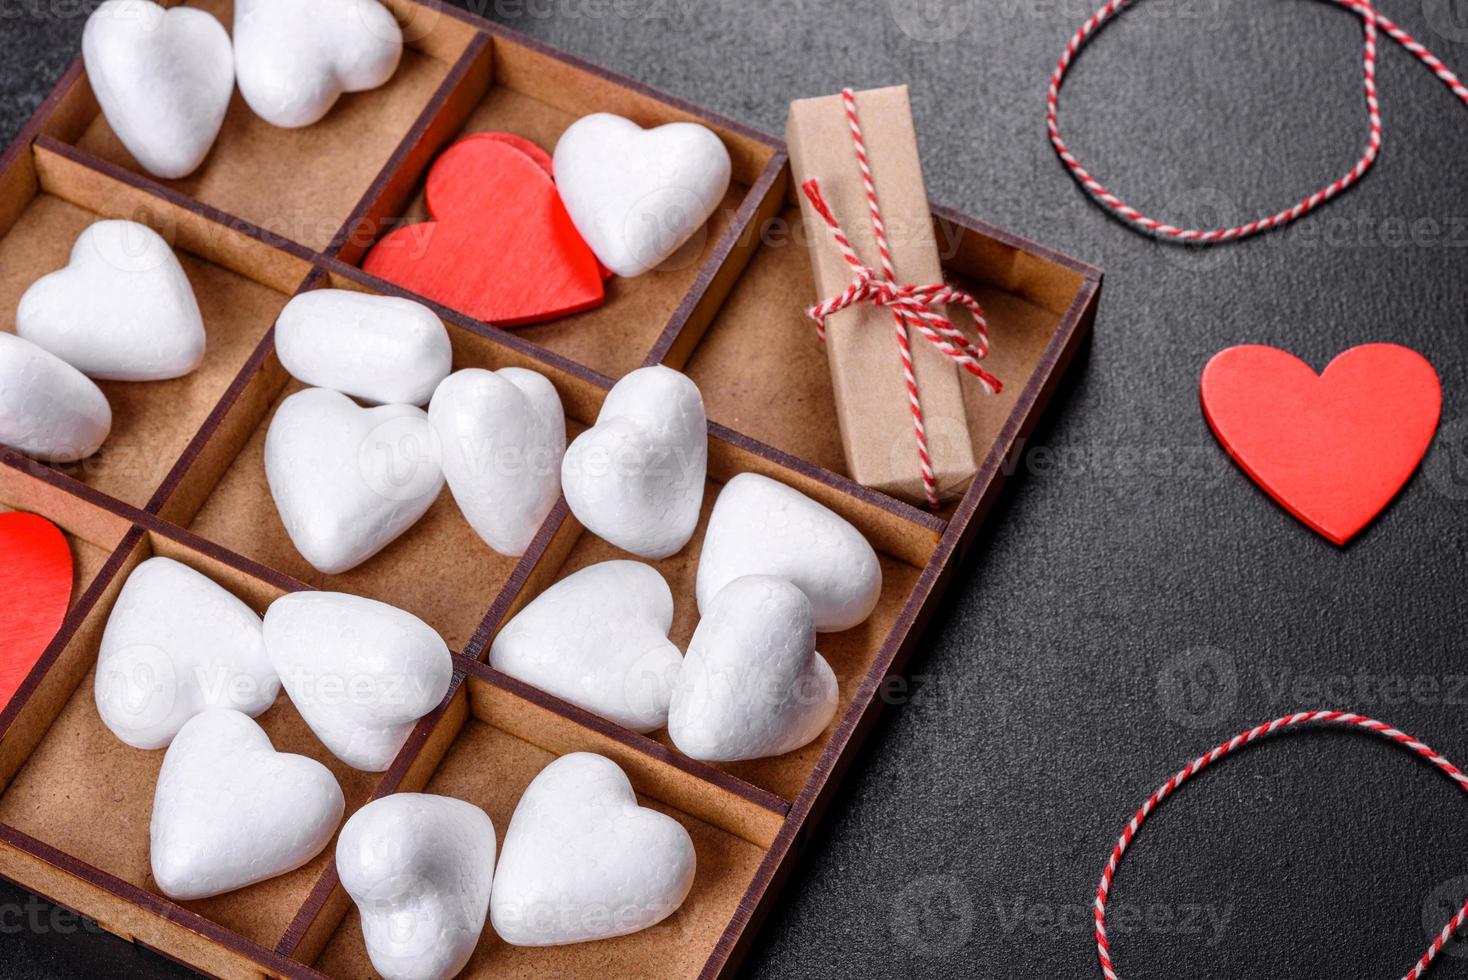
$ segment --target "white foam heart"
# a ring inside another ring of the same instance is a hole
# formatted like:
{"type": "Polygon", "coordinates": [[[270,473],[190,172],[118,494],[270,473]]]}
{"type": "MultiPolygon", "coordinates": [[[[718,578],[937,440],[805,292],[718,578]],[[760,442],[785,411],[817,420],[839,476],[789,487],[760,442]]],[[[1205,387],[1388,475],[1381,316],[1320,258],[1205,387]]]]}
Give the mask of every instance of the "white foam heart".
{"type": "Polygon", "coordinates": [[[275,350],[286,371],[304,384],[331,389],[376,404],[426,404],[451,369],[452,345],[442,321],[423,304],[401,298],[372,295],[351,290],[319,289],[298,294],[285,305],[275,323],[275,350]]]}
{"type": "Polygon", "coordinates": [[[493,880],[496,848],[495,830],[489,817],[478,807],[457,799],[429,794],[397,793],[371,802],[355,813],[343,827],[336,849],[336,864],[342,886],[358,906],[365,943],[374,968],[386,980],[446,980],[462,971],[475,950],[487,916],[493,880]]]}
{"type": "Polygon", "coordinates": [[[671,704],[668,724],[669,734],[679,749],[692,758],[710,761],[734,761],[781,755],[806,745],[827,728],[835,714],[839,696],[837,680],[827,661],[815,650],[816,634],[809,598],[788,580],[772,576],[753,575],[736,578],[716,594],[705,611],[689,646],[671,704]]]}
{"type": "Polygon", "coordinates": [[[181,6],[166,10],[150,0],[106,0],[91,14],[84,29],[82,43],[86,73],[108,124],[132,156],[151,174],[166,179],[182,178],[196,170],[206,157],[219,132],[232,95],[234,80],[233,52],[229,36],[218,20],[202,10],[181,6]]]}
{"type": "Polygon", "coordinates": [[[774,575],[791,581],[810,598],[816,628],[821,631],[840,631],[860,624],[871,614],[881,594],[882,577],[878,556],[859,530],[831,510],[785,484],[754,473],[740,473],[727,482],[717,498],[705,533],[696,580],[696,592],[700,613],[707,614],[713,597],[734,579],[747,575],[774,575]]]}
{"type": "Polygon", "coordinates": [[[566,448],[566,419],[557,391],[549,380],[534,371],[509,366],[494,372],[469,368],[450,375],[434,392],[428,413],[440,443],[445,478],[465,518],[488,545],[502,555],[522,556],[560,495],[561,464],[566,448]]]}
{"type": "Polygon", "coordinates": [[[207,708],[231,708],[255,718],[271,706],[279,693],[280,681],[266,654],[260,617],[232,594],[192,567],[159,555],[140,563],[127,579],[110,614],[102,637],[94,684],[95,701],[102,721],[122,741],[141,750],[166,747],[188,720],[207,708]]]}
{"type": "Polygon", "coordinates": [[[165,896],[184,901],[201,899],[228,892],[295,870],[313,859],[329,842],[343,816],[346,801],[336,779],[325,766],[308,757],[276,752],[265,732],[245,714],[216,707],[200,713],[183,726],[165,754],[156,787],[150,829],[151,863],[154,881],[165,896]]]}
{"type": "Polygon", "coordinates": [[[206,343],[204,324],[191,284],[168,243],[149,227],[130,221],[110,220],[93,223],[75,240],[68,265],[35,281],[22,296],[16,316],[16,333],[50,351],[92,378],[125,381],[149,381],[175,378],[192,372],[203,360],[206,343]]]}
{"type": "Polygon", "coordinates": [[[387,603],[336,592],[297,592],[280,597],[268,607],[264,620],[264,643],[270,659],[296,709],[318,737],[342,762],[365,771],[386,771],[411,732],[415,722],[442,702],[453,675],[452,657],[442,638],[422,620],[387,603]]]}
{"type": "Polygon", "coordinates": [[[617,382],[605,398],[595,426],[579,435],[566,451],[562,466],[562,490],[574,515],[588,529],[614,545],[642,557],[660,559],[682,550],[696,529],[704,492],[707,463],[707,420],[698,386],[685,376],[661,365],[636,369],[617,382]]]}
{"type": "Polygon", "coordinates": [[[0,444],[45,461],[72,462],[95,454],[109,433],[113,415],[104,393],[82,373],[39,346],[13,334],[0,332],[0,444]]]}
{"type": "Polygon", "coordinates": [[[444,484],[436,440],[425,412],[410,405],[388,405],[364,409],[336,391],[310,387],[286,398],[277,409],[268,429],[263,453],[269,487],[285,528],[300,554],[319,571],[330,575],[346,571],[368,559],[409,529],[433,504],[444,484]]]}
{"type": "Polygon", "coordinates": [[[667,583],[656,570],[639,562],[619,560],[590,565],[559,581],[535,598],[503,627],[490,647],[489,662],[494,668],[634,731],[649,732],[665,726],[673,687],[682,657],[667,637],[673,618],[673,599],[667,583]]]}
{"type": "Polygon", "coordinates": [[[554,152],[554,173],[559,192],[573,223],[601,262],[620,276],[638,276],[668,259],[704,225],[723,199],[731,178],[731,161],[727,150],[717,135],[702,125],[687,122],[671,123],[647,131],[628,119],[605,112],[581,117],[561,135],[554,152]]]}
{"type": "Polygon", "coordinates": [[[371,90],[387,82],[398,68],[403,46],[401,31],[391,12],[374,0],[236,0],[233,32],[236,69],[241,95],[257,115],[274,125],[289,128],[309,126],[325,116],[342,93],[371,90]]]}
{"type": "Polygon", "coordinates": [[[691,890],[696,870],[696,855],[689,833],[676,819],[639,805],[629,780],[617,765],[601,755],[581,752],[560,757],[540,772],[521,796],[505,836],[491,900],[491,917],[495,930],[504,941],[519,946],[553,946],[622,936],[650,927],[676,911],[691,890]]]}

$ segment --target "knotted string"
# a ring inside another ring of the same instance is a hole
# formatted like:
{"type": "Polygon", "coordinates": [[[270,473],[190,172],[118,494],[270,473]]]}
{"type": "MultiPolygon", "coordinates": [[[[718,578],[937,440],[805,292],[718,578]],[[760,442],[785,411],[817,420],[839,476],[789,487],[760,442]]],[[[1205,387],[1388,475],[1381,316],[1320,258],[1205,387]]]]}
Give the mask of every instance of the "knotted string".
{"type": "Polygon", "coordinates": [[[1109,0],[1081,26],[1066,46],[1053,73],[1047,95],[1046,123],[1052,147],[1076,180],[1091,197],[1136,230],[1166,240],[1196,244],[1210,244],[1239,239],[1290,223],[1350,188],[1369,171],[1384,144],[1375,78],[1378,28],[1413,55],[1461,101],[1468,105],[1468,87],[1419,41],[1377,11],[1368,0],[1330,0],[1362,19],[1364,35],[1363,80],[1368,119],[1367,143],[1360,158],[1346,174],[1288,208],[1238,226],[1209,229],[1180,228],[1143,214],[1110,191],[1081,164],[1062,140],[1058,121],[1059,95],[1065,77],[1080,50],[1106,25],[1138,0],[1109,0]]]}
{"type": "Polygon", "coordinates": [[[848,88],[841,92],[862,177],[881,265],[880,274],[861,261],[820,192],[819,181],[813,177],[802,184],[802,189],[815,211],[821,216],[855,277],[842,293],[809,307],[806,314],[816,321],[818,339],[825,341],[825,318],[862,302],[888,308],[893,314],[895,334],[910,405],[925,496],[930,507],[936,508],[940,502],[928,447],[924,414],[914,370],[908,330],[915,329],[941,352],[979,380],[991,395],[1003,389],[1000,381],[978,364],[989,352],[987,324],[979,303],[971,295],[941,282],[925,285],[897,284],[885,227],[881,214],[857,112],[854,92],[848,88]],[[937,309],[956,302],[971,311],[977,328],[977,340],[971,340],[937,309]]]}

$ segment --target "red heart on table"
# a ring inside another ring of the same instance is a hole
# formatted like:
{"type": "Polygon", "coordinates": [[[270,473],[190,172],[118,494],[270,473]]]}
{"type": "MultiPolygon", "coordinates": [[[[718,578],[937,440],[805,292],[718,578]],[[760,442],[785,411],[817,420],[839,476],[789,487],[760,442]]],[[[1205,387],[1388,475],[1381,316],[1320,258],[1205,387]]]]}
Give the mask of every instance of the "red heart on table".
{"type": "Polygon", "coordinates": [[[50,521],[35,514],[15,512],[0,513],[0,710],[4,709],[58,631],[68,611],[73,584],[72,554],[63,533],[50,521]]]}
{"type": "Polygon", "coordinates": [[[1435,369],[1419,353],[1395,344],[1367,344],[1342,352],[1320,374],[1290,353],[1269,346],[1245,345],[1225,349],[1208,361],[1201,378],[1201,404],[1214,433],[1237,462],[1266,492],[1304,523],[1338,545],[1344,545],[1389,503],[1419,464],[1435,433],[1441,410],[1441,386],[1435,369]]]}
{"type": "Polygon", "coordinates": [[[367,255],[363,270],[498,327],[524,325],[574,313],[600,305],[604,299],[603,280],[597,260],[570,220],[549,173],[508,134],[482,133],[461,139],[442,154],[430,170],[426,187],[427,205],[434,220],[402,227],[383,237],[367,255]]]}

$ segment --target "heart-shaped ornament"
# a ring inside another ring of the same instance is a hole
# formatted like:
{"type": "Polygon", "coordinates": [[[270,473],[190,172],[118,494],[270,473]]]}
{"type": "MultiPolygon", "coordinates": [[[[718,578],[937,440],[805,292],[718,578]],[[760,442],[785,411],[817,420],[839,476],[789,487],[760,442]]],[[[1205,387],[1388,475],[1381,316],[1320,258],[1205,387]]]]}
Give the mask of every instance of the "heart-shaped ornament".
{"type": "Polygon", "coordinates": [[[218,20],[202,10],[181,6],[166,10],[150,0],[106,0],[89,16],[83,32],[82,47],[86,73],[107,122],[129,153],[152,175],[167,179],[185,178],[200,166],[218,135],[232,95],[234,83],[234,58],[230,37],[218,20]]]}
{"type": "Polygon", "coordinates": [[[506,832],[491,900],[491,919],[498,936],[516,946],[551,946],[611,938],[647,929],[676,911],[691,890],[696,870],[696,854],[688,832],[676,819],[640,806],[628,778],[614,762],[599,755],[581,752],[562,756],[540,772],[523,793],[506,832]]]}
{"type": "Polygon", "coordinates": [[[303,384],[330,389],[376,404],[425,405],[451,369],[452,345],[442,321],[426,306],[410,300],[339,289],[316,289],[295,295],[280,312],[275,325],[275,349],[284,369],[303,384]]]}
{"type": "Polygon", "coordinates": [[[675,745],[690,758],[712,761],[735,761],[781,755],[806,745],[824,731],[834,717],[839,697],[837,680],[827,661],[815,650],[816,634],[809,598],[786,579],[753,574],[736,579],[719,591],[705,610],[689,646],[671,704],[667,729],[675,745]]]}
{"type": "Polygon", "coordinates": [[[605,398],[596,423],[572,442],[563,459],[561,484],[570,509],[583,526],[618,547],[642,557],[660,560],[683,549],[696,529],[704,493],[707,462],[707,419],[698,387],[684,375],[661,365],[636,369],[617,382],[605,398]]]}
{"type": "Polygon", "coordinates": [[[157,780],[150,827],[151,863],[154,881],[165,896],[185,902],[222,894],[292,871],[309,862],[327,845],[344,815],[345,796],[327,767],[307,757],[277,752],[261,727],[243,713],[224,709],[207,709],[186,723],[168,748],[157,780]]]}
{"type": "Polygon", "coordinates": [[[881,594],[882,576],[877,555],[860,531],[833,511],[783,483],[752,473],[740,473],[726,483],[717,499],[706,530],[696,577],[696,592],[700,613],[707,615],[714,597],[735,579],[748,575],[772,575],[789,580],[809,597],[816,629],[825,632],[845,630],[861,623],[871,614],[881,594]]]}
{"type": "Polygon", "coordinates": [[[401,31],[392,13],[374,0],[236,0],[233,26],[235,69],[241,94],[254,113],[276,126],[290,128],[309,126],[324,117],[343,93],[371,90],[387,82],[398,68],[403,46],[401,31]]]}
{"type": "Polygon", "coordinates": [[[671,123],[647,131],[628,119],[604,112],[581,117],[560,136],[553,157],[555,178],[566,207],[577,229],[602,263],[620,276],[638,276],[668,259],[706,224],[728,190],[732,168],[728,151],[717,135],[704,126],[689,122],[671,123]]]}
{"type": "Polygon", "coordinates": [[[111,429],[112,417],[109,402],[96,384],[63,360],[31,342],[13,334],[0,332],[0,443],[42,461],[71,462],[89,457],[100,448],[111,429]]]}
{"type": "Polygon", "coordinates": [[[359,565],[404,533],[432,506],[444,484],[436,439],[425,412],[413,406],[396,404],[363,409],[339,392],[310,387],[291,395],[280,404],[268,428],[263,452],[267,479],[283,524],[299,553],[322,574],[337,574],[359,565]]]}
{"type": "Polygon", "coordinates": [[[192,372],[204,359],[206,338],[203,320],[190,282],[167,242],[151,228],[131,221],[110,220],[93,223],[75,240],[68,265],[37,280],[22,296],[16,315],[16,333],[53,353],[91,378],[122,381],[150,381],[176,378],[192,372]]]}
{"type": "Polygon", "coordinates": [[[442,638],[423,621],[401,609],[371,599],[335,592],[297,592],[280,597],[268,607],[264,621],[264,641],[268,655],[296,709],[322,742],[342,761],[359,770],[379,772],[388,769],[418,720],[442,702],[453,676],[452,656],[442,638]]]}
{"type": "Polygon", "coordinates": [[[94,681],[94,697],[101,720],[122,742],[145,751],[166,747],[189,719],[207,708],[229,708],[255,718],[272,706],[280,690],[280,681],[267,656],[260,617],[235,596],[193,568],[160,555],[142,562],[128,577],[114,605],[103,634],[94,681]]]}
{"type": "Polygon", "coordinates": [[[1435,369],[1419,353],[1398,345],[1379,343],[1357,346],[1335,357],[1321,375],[1292,354],[1265,345],[1245,345],[1221,350],[1204,368],[1200,387],[1203,410],[1216,436],[1248,475],[1295,517],[1337,545],[1344,545],[1384,509],[1414,471],[1431,443],[1441,414],[1441,386],[1435,369]]]}
{"type": "Polygon", "coordinates": [[[0,713],[6,707],[59,630],[67,612],[73,587],[73,561],[66,537],[56,525],[40,515],[18,512],[0,512],[0,713]]]}
{"type": "Polygon", "coordinates": [[[478,319],[504,327],[540,322],[595,307],[604,301],[604,284],[596,259],[570,221],[554,183],[536,161],[497,134],[481,133],[461,139],[437,158],[426,182],[426,201],[434,220],[400,227],[382,238],[367,255],[362,268],[367,272],[478,319]]]}
{"type": "Polygon", "coordinates": [[[673,599],[667,583],[656,570],[637,561],[615,560],[588,566],[557,582],[530,602],[500,631],[490,648],[489,663],[496,669],[634,731],[649,732],[665,726],[672,692],[682,660],[679,650],[666,638],[673,619],[673,599]]]}
{"type": "Polygon", "coordinates": [[[461,800],[429,794],[397,793],[366,804],[345,823],[336,847],[336,865],[342,885],[359,910],[365,943],[374,968],[386,980],[439,980],[455,976],[465,967],[475,950],[487,916],[494,874],[496,839],[492,821],[481,809],[461,800]]]}
{"type": "Polygon", "coordinates": [[[428,413],[440,443],[445,478],[463,515],[483,540],[498,553],[509,556],[522,556],[559,497],[561,465],[566,446],[565,414],[554,385],[540,373],[509,366],[494,372],[471,368],[454,373],[435,390],[428,413]]]}

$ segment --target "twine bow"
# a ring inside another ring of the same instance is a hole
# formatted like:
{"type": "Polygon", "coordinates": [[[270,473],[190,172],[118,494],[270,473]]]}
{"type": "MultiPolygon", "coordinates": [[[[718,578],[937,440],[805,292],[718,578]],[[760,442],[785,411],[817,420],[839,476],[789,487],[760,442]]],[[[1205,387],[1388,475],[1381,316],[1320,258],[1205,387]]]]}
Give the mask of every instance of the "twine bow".
{"type": "Polygon", "coordinates": [[[839,294],[808,308],[806,314],[816,321],[818,337],[824,343],[826,318],[840,311],[866,302],[892,311],[895,335],[908,393],[925,496],[930,507],[938,507],[937,487],[928,447],[923,408],[913,367],[909,328],[918,330],[935,348],[980,381],[990,395],[1001,391],[1002,383],[978,364],[989,352],[987,324],[979,303],[970,295],[943,282],[924,285],[898,284],[859,121],[854,92],[848,88],[842,94],[881,262],[881,274],[861,261],[821,193],[817,178],[802,183],[802,191],[827,226],[842,255],[855,274],[851,283],[839,294]],[[977,329],[977,339],[968,338],[938,309],[949,304],[960,304],[972,313],[977,329]]]}

